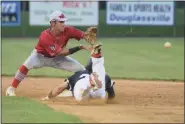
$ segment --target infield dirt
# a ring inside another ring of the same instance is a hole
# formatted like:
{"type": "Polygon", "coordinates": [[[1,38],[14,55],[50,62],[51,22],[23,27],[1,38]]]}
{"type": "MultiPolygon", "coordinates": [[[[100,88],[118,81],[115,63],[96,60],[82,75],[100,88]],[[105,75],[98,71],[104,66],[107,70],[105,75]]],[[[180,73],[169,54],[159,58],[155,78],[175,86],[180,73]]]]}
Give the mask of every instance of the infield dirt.
{"type": "MultiPolygon", "coordinates": [[[[63,81],[63,79],[55,78],[35,78],[27,77],[18,88],[16,92],[17,96],[26,96],[30,98],[41,102],[49,106],[57,111],[61,111],[75,115],[79,117],[82,121],[87,122],[98,122],[103,123],[107,122],[111,123],[112,122],[117,123],[115,122],[130,123],[128,122],[137,123],[158,123],[156,122],[165,123],[176,122],[184,123],[184,82],[148,81],[124,80],[115,80],[116,84],[115,85],[116,97],[113,101],[109,101],[108,104],[103,104],[98,101],[91,102],[91,104],[85,105],[78,105],[72,97],[59,97],[49,101],[41,101],[41,99],[48,94],[50,90],[63,81]]],[[[5,95],[5,90],[9,85],[12,79],[11,77],[2,77],[2,95],[5,95]]]]}

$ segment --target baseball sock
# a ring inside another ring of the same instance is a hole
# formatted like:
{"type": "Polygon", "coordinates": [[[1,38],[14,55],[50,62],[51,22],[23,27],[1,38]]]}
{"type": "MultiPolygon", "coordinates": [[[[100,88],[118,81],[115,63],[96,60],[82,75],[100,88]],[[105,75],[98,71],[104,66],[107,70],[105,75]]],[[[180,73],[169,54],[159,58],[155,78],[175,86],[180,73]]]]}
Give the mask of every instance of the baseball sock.
{"type": "Polygon", "coordinates": [[[23,65],[18,69],[18,71],[16,73],[14,78],[12,82],[12,87],[17,88],[20,82],[24,79],[27,74],[29,70],[23,65]]]}
{"type": "Polygon", "coordinates": [[[101,58],[102,54],[101,56],[101,53],[97,54],[92,54],[91,56],[95,58],[101,58]]]}
{"type": "Polygon", "coordinates": [[[94,52],[91,56],[95,58],[101,58],[102,56],[101,49],[99,49],[97,54],[95,53],[94,52]]]}

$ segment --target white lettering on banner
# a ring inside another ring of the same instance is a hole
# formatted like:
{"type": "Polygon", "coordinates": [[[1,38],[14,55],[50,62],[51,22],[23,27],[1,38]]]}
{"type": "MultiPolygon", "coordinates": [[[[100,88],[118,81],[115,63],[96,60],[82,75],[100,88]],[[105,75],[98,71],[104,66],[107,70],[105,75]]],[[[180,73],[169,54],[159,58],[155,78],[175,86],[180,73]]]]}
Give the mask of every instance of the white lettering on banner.
{"type": "Polygon", "coordinates": [[[16,5],[17,7],[16,3],[2,3],[2,7],[1,12],[4,13],[15,13],[16,11],[16,5]]]}
{"type": "Polygon", "coordinates": [[[82,2],[74,1],[68,2],[69,1],[55,2],[48,1],[46,2],[30,2],[30,25],[49,25],[49,17],[48,19],[49,14],[56,10],[59,10],[63,12],[68,19],[66,22],[67,25],[76,26],[90,26],[94,25],[94,26],[98,25],[98,20],[99,22],[98,15],[98,2],[82,2]]]}
{"type": "Polygon", "coordinates": [[[174,2],[107,2],[107,8],[106,12],[107,16],[106,18],[107,24],[111,24],[128,25],[173,25],[174,23],[174,2]]]}

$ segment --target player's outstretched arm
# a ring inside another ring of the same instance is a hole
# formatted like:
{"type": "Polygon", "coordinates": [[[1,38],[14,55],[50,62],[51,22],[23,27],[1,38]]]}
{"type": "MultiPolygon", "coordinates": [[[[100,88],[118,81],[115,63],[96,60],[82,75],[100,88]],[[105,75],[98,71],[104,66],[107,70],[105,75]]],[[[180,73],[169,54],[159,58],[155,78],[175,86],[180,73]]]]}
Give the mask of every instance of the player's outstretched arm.
{"type": "Polygon", "coordinates": [[[41,100],[48,100],[57,96],[61,93],[66,89],[68,85],[67,82],[64,82],[56,87],[51,91],[50,92],[48,95],[48,96],[45,97],[41,100]]]}
{"type": "Polygon", "coordinates": [[[83,50],[88,50],[89,48],[85,46],[81,45],[79,46],[78,46],[68,49],[62,49],[55,55],[64,56],[71,55],[72,54],[79,51],[85,49],[83,50]]]}

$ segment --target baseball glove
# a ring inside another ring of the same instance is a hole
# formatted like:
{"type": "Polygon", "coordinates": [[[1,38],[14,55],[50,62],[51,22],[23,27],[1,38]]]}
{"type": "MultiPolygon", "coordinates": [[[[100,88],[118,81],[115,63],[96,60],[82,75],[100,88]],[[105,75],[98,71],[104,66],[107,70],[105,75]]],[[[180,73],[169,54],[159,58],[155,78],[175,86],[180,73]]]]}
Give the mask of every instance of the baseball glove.
{"type": "Polygon", "coordinates": [[[87,28],[87,29],[84,33],[84,37],[85,41],[92,45],[95,44],[97,35],[97,27],[91,27],[87,28]]]}

